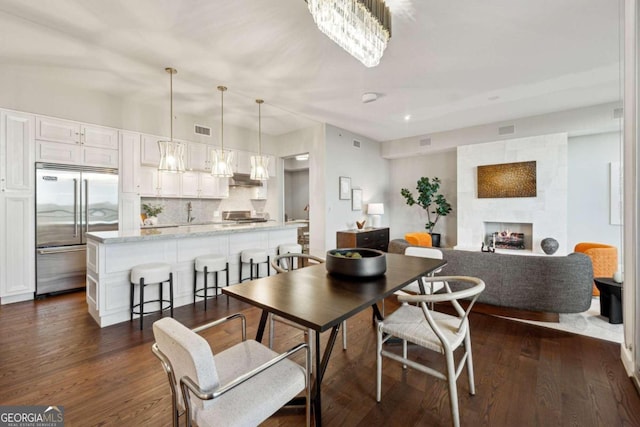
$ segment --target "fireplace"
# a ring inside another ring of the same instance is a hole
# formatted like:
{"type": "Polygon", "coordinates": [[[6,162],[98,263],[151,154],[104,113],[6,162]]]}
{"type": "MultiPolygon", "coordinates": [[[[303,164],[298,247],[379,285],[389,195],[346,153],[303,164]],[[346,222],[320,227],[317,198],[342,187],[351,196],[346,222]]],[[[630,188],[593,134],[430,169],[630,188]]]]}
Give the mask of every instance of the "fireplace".
{"type": "Polygon", "coordinates": [[[524,250],[532,250],[532,238],[533,224],[529,223],[486,222],[484,222],[484,230],[485,242],[487,245],[494,244],[496,248],[501,249],[524,250]]]}

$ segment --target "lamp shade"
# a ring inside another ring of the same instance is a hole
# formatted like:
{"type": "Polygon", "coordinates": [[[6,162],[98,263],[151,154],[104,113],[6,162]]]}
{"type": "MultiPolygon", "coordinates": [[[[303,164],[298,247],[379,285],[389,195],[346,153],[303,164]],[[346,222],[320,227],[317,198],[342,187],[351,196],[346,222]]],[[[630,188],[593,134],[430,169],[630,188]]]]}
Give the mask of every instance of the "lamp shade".
{"type": "Polygon", "coordinates": [[[383,215],[384,213],[384,204],[382,203],[369,203],[368,206],[368,211],[367,211],[369,215],[383,215]]]}

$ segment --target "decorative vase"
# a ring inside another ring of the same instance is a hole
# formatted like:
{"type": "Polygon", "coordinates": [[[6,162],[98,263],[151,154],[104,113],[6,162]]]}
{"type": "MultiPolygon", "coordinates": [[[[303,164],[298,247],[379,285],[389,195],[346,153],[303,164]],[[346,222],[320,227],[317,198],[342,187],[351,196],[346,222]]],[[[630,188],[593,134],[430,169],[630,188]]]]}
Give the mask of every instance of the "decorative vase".
{"type": "Polygon", "coordinates": [[[544,238],[541,242],[541,247],[545,254],[550,255],[554,254],[558,249],[559,245],[558,241],[553,238],[547,237],[549,238],[544,238]]]}
{"type": "Polygon", "coordinates": [[[158,224],[158,218],[154,216],[146,216],[148,217],[144,220],[144,224],[148,226],[154,226],[158,224]]]}
{"type": "Polygon", "coordinates": [[[622,272],[619,270],[614,273],[612,278],[614,282],[618,283],[622,283],[623,281],[623,279],[622,272]]]}

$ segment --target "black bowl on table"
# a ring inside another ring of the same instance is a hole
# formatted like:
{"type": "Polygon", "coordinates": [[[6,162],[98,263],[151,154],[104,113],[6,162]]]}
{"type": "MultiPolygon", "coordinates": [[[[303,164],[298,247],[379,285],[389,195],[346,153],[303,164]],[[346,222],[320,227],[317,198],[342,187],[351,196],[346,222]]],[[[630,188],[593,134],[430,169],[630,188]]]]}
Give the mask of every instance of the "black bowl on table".
{"type": "Polygon", "coordinates": [[[327,251],[326,262],[326,268],[329,273],[346,276],[363,278],[383,275],[386,271],[386,256],[384,252],[378,250],[363,248],[349,248],[345,249],[335,249],[327,251]]]}

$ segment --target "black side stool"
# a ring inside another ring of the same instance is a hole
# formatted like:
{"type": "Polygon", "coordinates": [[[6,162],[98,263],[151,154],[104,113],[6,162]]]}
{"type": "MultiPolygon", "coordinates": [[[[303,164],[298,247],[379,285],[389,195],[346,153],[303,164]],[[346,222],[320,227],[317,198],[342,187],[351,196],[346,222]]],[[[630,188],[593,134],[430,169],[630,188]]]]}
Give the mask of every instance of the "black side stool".
{"type": "MultiPolygon", "coordinates": [[[[218,276],[220,272],[226,272],[226,286],[229,286],[229,272],[228,263],[226,257],[222,255],[212,254],[197,257],[195,260],[194,269],[193,298],[194,305],[196,301],[196,297],[204,298],[204,304],[205,312],[207,309],[207,299],[216,297],[218,296],[219,280],[218,276]],[[197,288],[197,279],[199,271],[203,273],[203,288],[197,288]],[[209,273],[214,273],[214,287],[208,286],[208,279],[209,273]],[[212,289],[213,293],[209,294],[212,289]]],[[[227,294],[227,303],[229,298],[227,294]]]]}
{"type": "Polygon", "coordinates": [[[260,273],[259,264],[266,263],[267,269],[267,276],[270,275],[270,270],[269,257],[265,249],[247,249],[242,251],[240,255],[239,278],[240,283],[246,280],[252,280],[260,277],[260,273]],[[242,273],[244,264],[249,264],[250,270],[250,276],[243,278],[242,273]]]}
{"type": "Polygon", "coordinates": [[[134,314],[140,315],[140,330],[143,330],[143,317],[148,314],[155,313],[162,313],[166,310],[170,310],[171,317],[173,317],[173,278],[170,265],[165,263],[150,263],[136,266],[132,268],[130,280],[130,321],[133,321],[134,314]],[[144,300],[144,294],[145,288],[151,285],[159,285],[158,299],[150,300],[144,300]],[[157,303],[159,309],[146,311],[144,309],[144,304],[157,303]],[[164,299],[163,293],[164,283],[169,283],[169,299],[164,299]],[[139,299],[137,305],[134,300],[135,286],[139,286],[139,299]]]}
{"type": "Polygon", "coordinates": [[[601,315],[609,318],[609,323],[614,324],[619,324],[623,322],[622,299],[622,290],[623,284],[615,282],[612,278],[595,278],[594,281],[600,293],[600,309],[601,315]]]}

